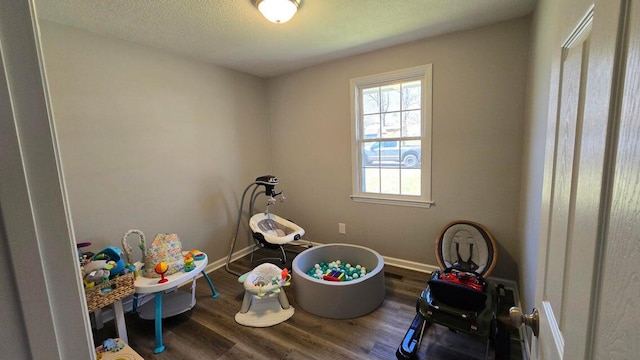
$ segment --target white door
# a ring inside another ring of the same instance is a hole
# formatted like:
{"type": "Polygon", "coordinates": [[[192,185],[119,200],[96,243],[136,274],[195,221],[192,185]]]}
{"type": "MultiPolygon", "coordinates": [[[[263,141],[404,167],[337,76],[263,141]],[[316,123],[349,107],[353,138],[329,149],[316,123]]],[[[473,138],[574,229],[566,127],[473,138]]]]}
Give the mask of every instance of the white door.
{"type": "Polygon", "coordinates": [[[596,2],[567,38],[557,46],[562,53],[561,60],[553,66],[547,143],[544,176],[541,232],[536,293],[536,306],[540,313],[540,333],[532,343],[532,359],[637,359],[639,338],[636,328],[640,291],[640,277],[637,264],[640,259],[639,237],[640,229],[640,81],[640,0],[605,0],[596,2]],[[628,275],[622,279],[617,271],[628,275]]]}

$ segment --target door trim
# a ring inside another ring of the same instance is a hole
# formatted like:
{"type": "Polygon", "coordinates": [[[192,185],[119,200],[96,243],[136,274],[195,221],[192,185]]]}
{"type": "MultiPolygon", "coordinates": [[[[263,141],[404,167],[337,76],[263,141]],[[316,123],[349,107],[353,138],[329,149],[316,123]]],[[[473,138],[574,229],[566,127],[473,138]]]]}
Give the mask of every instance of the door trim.
{"type": "Polygon", "coordinates": [[[547,315],[546,318],[549,323],[549,325],[553,338],[553,340],[556,345],[557,350],[560,358],[563,358],[564,352],[564,339],[561,332],[555,316],[551,307],[551,303],[547,301],[543,301],[542,303],[545,314],[547,315]]]}

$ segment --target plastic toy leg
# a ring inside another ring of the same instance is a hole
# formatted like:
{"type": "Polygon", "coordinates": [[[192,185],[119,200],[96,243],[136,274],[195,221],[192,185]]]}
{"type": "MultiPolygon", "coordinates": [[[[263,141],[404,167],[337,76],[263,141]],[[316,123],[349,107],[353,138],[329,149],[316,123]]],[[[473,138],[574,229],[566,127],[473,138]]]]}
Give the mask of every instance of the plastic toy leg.
{"type": "Polygon", "coordinates": [[[128,343],[128,338],[125,320],[123,307],[122,300],[118,300],[113,303],[113,307],[115,315],[115,321],[116,321],[118,337],[122,339],[126,343],[128,343]]]}
{"type": "Polygon", "coordinates": [[[155,327],[156,347],[153,352],[156,354],[163,352],[165,350],[165,346],[163,345],[162,334],[162,291],[155,293],[155,327]]]}
{"type": "Polygon", "coordinates": [[[138,297],[139,299],[138,293],[134,293],[133,296],[133,306],[132,310],[135,314],[137,312],[138,302],[138,297]]]}
{"type": "Polygon", "coordinates": [[[246,291],[245,290],[242,306],[241,304],[241,308],[240,313],[244,314],[248,312],[249,309],[252,302],[252,296],[253,296],[250,292],[246,291]]]}
{"type": "Polygon", "coordinates": [[[215,290],[214,286],[208,274],[203,271],[202,272],[202,273],[204,277],[207,281],[211,290],[213,299],[214,298],[218,298],[219,297],[219,293],[215,290]]]}
{"type": "Polygon", "coordinates": [[[283,309],[289,309],[290,305],[288,301],[288,299],[284,291],[282,289],[278,295],[280,304],[283,309]]]}

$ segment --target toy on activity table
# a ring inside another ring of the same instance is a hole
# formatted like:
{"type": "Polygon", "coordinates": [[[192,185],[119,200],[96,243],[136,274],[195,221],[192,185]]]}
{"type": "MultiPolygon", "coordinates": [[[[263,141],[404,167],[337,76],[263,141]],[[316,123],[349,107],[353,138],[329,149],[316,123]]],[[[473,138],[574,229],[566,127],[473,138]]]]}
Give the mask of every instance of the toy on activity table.
{"type": "Polygon", "coordinates": [[[204,253],[203,253],[199,250],[195,249],[191,249],[193,250],[190,250],[190,253],[196,261],[200,261],[204,259],[205,257],[204,253]]]}
{"type": "Polygon", "coordinates": [[[195,261],[200,261],[204,259],[205,257],[204,253],[198,250],[194,249],[192,249],[184,255],[184,264],[183,271],[185,272],[189,272],[193,270],[196,266],[195,261]]]}
{"type": "Polygon", "coordinates": [[[131,254],[132,249],[127,242],[128,235],[138,235],[139,238],[138,245],[142,252],[142,258],[141,262],[143,265],[139,272],[143,277],[152,278],[156,278],[160,273],[156,272],[155,268],[158,263],[165,262],[168,268],[164,275],[170,275],[178,272],[182,270],[184,265],[184,257],[182,253],[182,244],[176,233],[158,233],[150,245],[145,245],[145,237],[142,231],[135,229],[131,229],[124,234],[122,240],[122,244],[129,263],[134,264],[131,254]]]}
{"type": "Polygon", "coordinates": [[[190,252],[185,254],[184,264],[183,271],[185,272],[189,272],[195,269],[195,261],[193,256],[190,252]]]}
{"type": "Polygon", "coordinates": [[[169,268],[166,262],[159,262],[155,267],[155,269],[154,269],[156,273],[160,274],[161,278],[158,282],[159,283],[164,283],[168,281],[168,280],[169,279],[165,278],[165,274],[168,270],[169,268]]]}

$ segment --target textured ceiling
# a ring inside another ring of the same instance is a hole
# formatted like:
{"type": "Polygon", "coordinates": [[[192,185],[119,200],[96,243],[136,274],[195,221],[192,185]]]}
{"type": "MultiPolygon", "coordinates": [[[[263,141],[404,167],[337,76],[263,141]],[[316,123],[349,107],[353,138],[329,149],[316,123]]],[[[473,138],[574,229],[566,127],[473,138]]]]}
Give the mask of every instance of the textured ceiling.
{"type": "Polygon", "coordinates": [[[36,14],[40,18],[145,45],[170,51],[229,68],[263,77],[273,76],[332,60],[449,32],[481,26],[526,15],[532,11],[536,0],[302,0],[299,11],[292,20],[284,24],[273,24],[264,19],[253,4],[253,0],[35,0],[36,14]]]}

